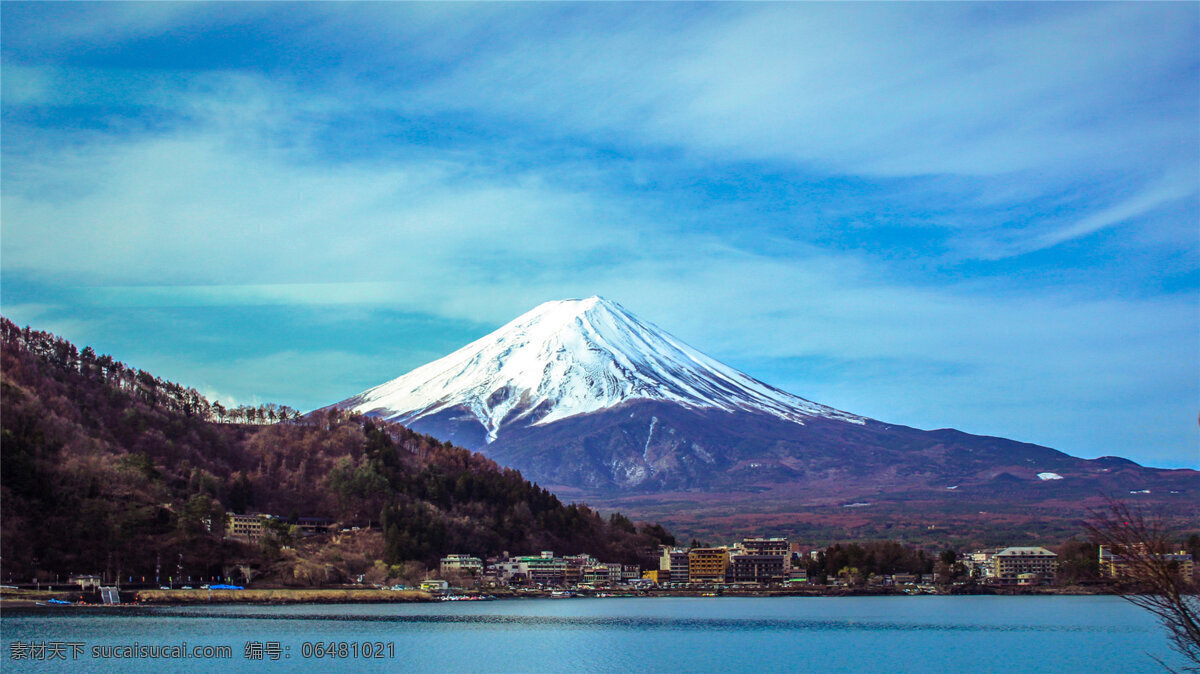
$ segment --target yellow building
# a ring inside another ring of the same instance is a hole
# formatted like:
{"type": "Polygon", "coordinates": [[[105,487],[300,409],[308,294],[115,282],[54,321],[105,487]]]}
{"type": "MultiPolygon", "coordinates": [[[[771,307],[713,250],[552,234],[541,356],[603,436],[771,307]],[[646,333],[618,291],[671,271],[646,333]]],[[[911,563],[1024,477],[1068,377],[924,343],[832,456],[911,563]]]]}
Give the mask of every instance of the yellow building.
{"type": "Polygon", "coordinates": [[[724,583],[729,563],[729,556],[727,548],[696,548],[689,551],[688,566],[689,571],[688,580],[693,583],[724,583]]]}

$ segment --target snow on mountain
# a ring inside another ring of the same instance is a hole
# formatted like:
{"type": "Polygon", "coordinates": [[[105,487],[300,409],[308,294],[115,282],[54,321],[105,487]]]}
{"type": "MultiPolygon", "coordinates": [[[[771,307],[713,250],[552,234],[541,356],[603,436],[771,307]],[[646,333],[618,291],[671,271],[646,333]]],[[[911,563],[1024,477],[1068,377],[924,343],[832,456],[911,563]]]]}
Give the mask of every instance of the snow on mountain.
{"type": "Polygon", "coordinates": [[[488,335],[444,357],[337,404],[337,407],[407,423],[451,409],[465,409],[486,428],[488,442],[494,441],[506,424],[543,425],[568,417],[610,408],[630,400],[670,401],[688,407],[764,413],[802,424],[806,418],[822,417],[862,424],[866,419],[805,400],[761,382],[708,357],[652,325],[640,320],[612,300],[595,297],[546,302],[488,335]]]}

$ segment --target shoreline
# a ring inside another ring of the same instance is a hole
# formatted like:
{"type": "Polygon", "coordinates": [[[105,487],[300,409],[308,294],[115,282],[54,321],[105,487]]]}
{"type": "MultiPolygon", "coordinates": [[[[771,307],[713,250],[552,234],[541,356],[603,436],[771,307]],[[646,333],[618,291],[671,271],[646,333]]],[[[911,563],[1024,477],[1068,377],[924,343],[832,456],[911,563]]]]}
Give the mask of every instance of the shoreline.
{"type": "MultiPolygon", "coordinates": [[[[191,606],[217,604],[232,605],[374,604],[389,603],[430,603],[442,601],[440,597],[420,590],[395,590],[352,588],[322,588],[312,589],[264,588],[240,590],[152,590],[122,591],[120,605],[103,605],[89,593],[69,592],[11,593],[0,596],[0,610],[23,609],[106,608],[191,606]],[[67,600],[71,604],[48,604],[49,599],[67,600]]],[[[743,589],[715,588],[643,590],[630,592],[578,592],[572,598],[641,598],[650,599],[667,597],[722,598],[760,598],[793,597],[826,598],[892,596],[1079,596],[1116,595],[1110,588],[1086,586],[1050,587],[1025,587],[957,586],[952,588],[929,590],[886,588],[834,588],[826,587],[771,589],[743,589]]],[[[462,593],[468,595],[487,595],[494,600],[552,599],[550,590],[497,589],[462,593]]]]}
{"type": "Polygon", "coordinates": [[[182,606],[214,604],[277,605],[304,604],[357,604],[434,602],[435,598],[430,593],[418,590],[395,591],[370,588],[264,588],[240,590],[179,589],[175,590],[120,590],[121,604],[106,605],[101,602],[97,593],[77,592],[27,592],[0,594],[0,610],[14,608],[71,608],[89,607],[111,609],[150,606],[182,606]],[[52,600],[71,602],[67,604],[48,603],[52,600]]]}

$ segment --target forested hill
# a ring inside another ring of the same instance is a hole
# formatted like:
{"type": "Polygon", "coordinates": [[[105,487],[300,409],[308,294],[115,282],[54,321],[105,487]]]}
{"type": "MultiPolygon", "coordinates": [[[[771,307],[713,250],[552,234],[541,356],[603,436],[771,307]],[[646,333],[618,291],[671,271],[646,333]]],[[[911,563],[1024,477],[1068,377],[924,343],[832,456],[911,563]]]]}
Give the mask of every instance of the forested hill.
{"type": "Polygon", "coordinates": [[[224,541],[222,523],[229,512],[271,513],[283,518],[320,517],[365,527],[382,525],[385,563],[419,561],[428,564],[451,552],[487,555],[555,550],[570,554],[586,552],[607,560],[632,562],[669,536],[660,526],[636,526],[618,514],[605,519],[584,505],[563,505],[554,495],[479,455],[399,426],[333,410],[301,418],[288,408],[272,406],[226,410],[190,389],[165,381],[58,338],[0,319],[3,339],[0,402],[0,499],[4,577],[28,578],[37,570],[61,574],[106,571],[123,575],[152,575],[160,558],[174,567],[179,551],[187,551],[188,575],[218,575],[234,564],[267,568],[279,550],[224,541]]]}

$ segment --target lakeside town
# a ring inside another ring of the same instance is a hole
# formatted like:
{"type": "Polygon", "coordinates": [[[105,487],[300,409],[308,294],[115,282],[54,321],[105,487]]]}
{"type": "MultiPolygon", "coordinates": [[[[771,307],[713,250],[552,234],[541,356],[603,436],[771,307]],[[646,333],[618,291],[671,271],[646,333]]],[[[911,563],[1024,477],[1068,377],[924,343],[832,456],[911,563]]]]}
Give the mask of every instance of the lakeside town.
{"type": "MultiPolygon", "coordinates": [[[[616,589],[631,590],[704,588],[873,587],[932,591],[937,586],[973,584],[996,587],[1045,587],[1065,584],[1059,573],[1059,554],[1040,546],[1000,546],[959,553],[949,550],[933,558],[916,549],[914,558],[906,560],[901,555],[915,551],[896,543],[884,542],[893,559],[874,562],[880,573],[835,561],[836,553],[850,552],[842,546],[814,547],[783,537],[749,537],[723,546],[660,546],[650,565],[625,564],[601,560],[587,554],[557,555],[552,551],[540,551],[535,555],[503,555],[485,559],[461,552],[440,558],[437,570],[421,582],[421,589],[446,592],[453,588],[530,588],[576,590],[616,589]],[[887,567],[909,567],[904,571],[887,567]]],[[[280,518],[270,515],[228,515],[226,536],[254,543],[280,518]]],[[[1098,580],[1121,578],[1126,562],[1106,546],[1099,545],[1095,558],[1098,580]]],[[[1195,576],[1194,554],[1182,549],[1159,556],[1187,579],[1195,576]]],[[[322,518],[301,517],[296,519],[296,532],[309,537],[328,530],[334,523],[322,518]]],[[[856,563],[851,554],[842,554],[847,562],[856,563]]]]}
{"type": "MultiPolygon", "coordinates": [[[[814,549],[804,553],[800,544],[779,538],[745,538],[728,546],[685,548],[662,546],[657,568],[642,569],[638,566],[602,562],[588,555],[557,556],[551,551],[486,561],[469,555],[455,554],[440,559],[440,579],[423,582],[423,589],[447,591],[453,584],[462,587],[529,587],[595,590],[601,588],[640,589],[728,588],[737,589],[806,587],[894,587],[933,591],[937,586],[975,584],[1000,587],[1041,587],[1057,585],[1058,555],[1042,546],[1018,546],[978,550],[949,561],[947,554],[934,565],[940,569],[935,573],[873,573],[863,578],[856,570],[842,569],[838,576],[810,577],[808,565],[828,556],[828,549],[814,549]]],[[[1126,561],[1106,546],[1099,546],[1098,565],[1104,578],[1113,579],[1123,576],[1126,561]]],[[[1193,555],[1184,551],[1161,556],[1187,578],[1195,575],[1193,555]]]]}
{"type": "MultiPolygon", "coordinates": [[[[1061,555],[1042,546],[1011,546],[929,555],[925,550],[887,541],[813,547],[784,537],[746,537],[727,545],[662,546],[647,552],[645,565],[606,561],[587,554],[561,555],[547,549],[536,554],[480,557],[464,553],[448,554],[410,583],[384,583],[361,574],[352,583],[326,588],[248,587],[234,584],[246,578],[172,575],[153,579],[109,578],[102,574],[73,574],[59,581],[57,591],[75,591],[77,603],[160,603],[205,601],[254,602],[320,601],[343,602],[454,600],[505,597],[552,597],[699,594],[703,596],[739,595],[929,594],[1009,591],[1028,592],[1104,592],[1127,573],[1127,561],[1107,546],[1096,546],[1090,576],[1067,573],[1061,555]]],[[[270,514],[228,515],[224,536],[229,539],[256,545],[280,529],[286,521],[270,514]]],[[[357,536],[371,533],[359,527],[343,527],[323,518],[299,518],[287,527],[300,538],[328,535],[357,536]]],[[[1184,549],[1155,556],[1184,578],[1195,579],[1194,554],[1184,549]]],[[[55,585],[34,580],[26,585],[4,585],[9,601],[18,590],[56,591],[55,585]]],[[[1080,545],[1064,563],[1078,567],[1080,545]]],[[[74,603],[54,597],[49,603],[74,603]]]]}

